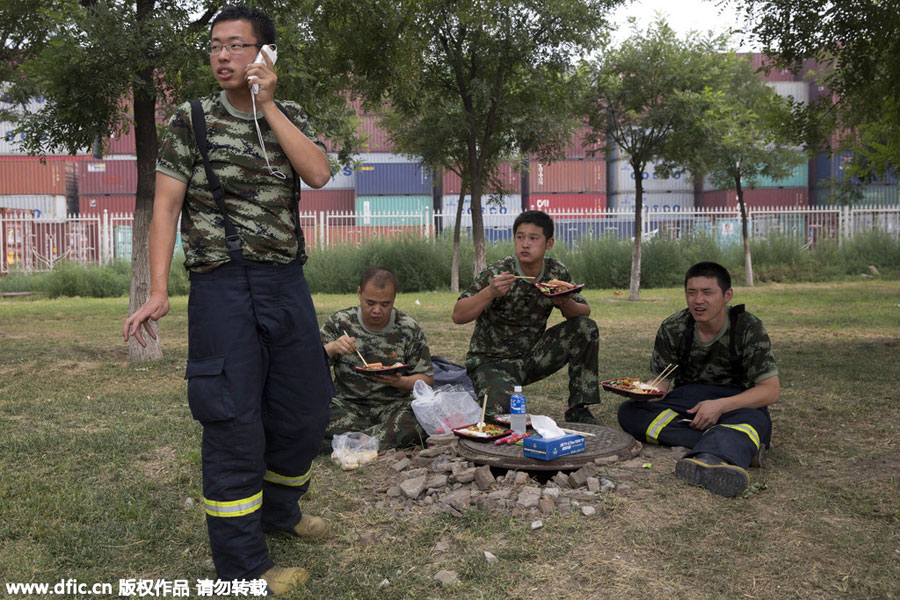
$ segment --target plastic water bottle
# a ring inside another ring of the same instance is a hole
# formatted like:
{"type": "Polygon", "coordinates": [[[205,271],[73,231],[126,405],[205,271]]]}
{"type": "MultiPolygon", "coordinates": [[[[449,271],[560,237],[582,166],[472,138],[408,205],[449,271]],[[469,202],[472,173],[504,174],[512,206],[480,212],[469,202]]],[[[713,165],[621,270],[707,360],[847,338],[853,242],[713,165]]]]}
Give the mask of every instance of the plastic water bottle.
{"type": "Polygon", "coordinates": [[[521,434],[525,434],[527,425],[526,399],[522,391],[522,386],[515,385],[513,394],[510,398],[510,411],[511,415],[510,422],[511,427],[514,433],[521,434]]]}

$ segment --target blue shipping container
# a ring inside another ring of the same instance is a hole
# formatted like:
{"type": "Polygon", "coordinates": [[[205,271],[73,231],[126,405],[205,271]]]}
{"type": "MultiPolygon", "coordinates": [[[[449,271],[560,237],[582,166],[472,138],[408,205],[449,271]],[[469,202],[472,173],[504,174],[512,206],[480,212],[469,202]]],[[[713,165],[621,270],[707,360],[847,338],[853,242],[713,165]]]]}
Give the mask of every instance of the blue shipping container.
{"type": "Polygon", "coordinates": [[[357,195],[371,196],[376,195],[417,195],[430,194],[432,190],[432,173],[416,163],[364,163],[359,169],[356,179],[356,187],[357,195]]]}

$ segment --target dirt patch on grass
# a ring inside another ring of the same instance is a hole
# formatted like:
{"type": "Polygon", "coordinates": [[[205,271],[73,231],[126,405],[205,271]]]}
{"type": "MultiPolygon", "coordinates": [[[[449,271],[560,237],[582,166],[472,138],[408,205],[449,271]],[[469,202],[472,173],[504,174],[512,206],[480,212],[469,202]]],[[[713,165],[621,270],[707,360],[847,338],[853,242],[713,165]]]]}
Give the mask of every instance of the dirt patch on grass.
{"type": "Polygon", "coordinates": [[[165,480],[173,471],[175,463],[175,449],[170,446],[163,446],[155,449],[149,458],[145,458],[139,459],[136,466],[139,471],[149,478],[155,480],[165,480]]]}

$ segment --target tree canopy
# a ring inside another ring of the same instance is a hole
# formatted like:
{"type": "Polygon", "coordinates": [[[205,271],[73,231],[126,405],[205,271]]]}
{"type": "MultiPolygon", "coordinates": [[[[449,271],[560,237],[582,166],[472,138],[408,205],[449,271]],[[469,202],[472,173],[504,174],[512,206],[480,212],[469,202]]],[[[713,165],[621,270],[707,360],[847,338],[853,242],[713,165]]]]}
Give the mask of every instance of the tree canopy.
{"type": "Polygon", "coordinates": [[[664,176],[688,164],[702,140],[703,119],[709,103],[708,89],[717,88],[721,74],[715,67],[714,56],[724,51],[725,38],[692,34],[681,40],[663,20],[658,20],[645,32],[633,27],[633,34],[617,48],[608,48],[593,62],[585,66],[590,71],[590,83],[585,92],[585,108],[593,135],[611,141],[607,152],[621,150],[633,169],[636,187],[635,198],[634,244],[629,299],[638,301],[640,284],[642,207],[643,194],[642,174],[649,162],[656,162],[656,172],[664,176]]]}
{"type": "Polygon", "coordinates": [[[900,63],[896,58],[900,53],[900,10],[895,2],[875,2],[860,0],[733,0],[745,13],[751,32],[762,44],[765,51],[773,55],[781,65],[796,70],[809,59],[818,62],[817,78],[828,91],[797,113],[809,143],[828,149],[853,149],[858,158],[846,170],[849,176],[870,180],[900,168],[900,63]]]}
{"type": "Polygon", "coordinates": [[[501,158],[516,152],[556,153],[577,125],[574,84],[571,78],[573,60],[596,47],[607,10],[619,0],[419,0],[399,3],[392,0],[325,0],[317,34],[335,41],[344,72],[352,73],[352,88],[369,106],[379,108],[385,101],[396,118],[385,120],[402,152],[420,153],[427,165],[452,167],[470,184],[476,273],[485,263],[482,205],[483,180],[501,158]]]}

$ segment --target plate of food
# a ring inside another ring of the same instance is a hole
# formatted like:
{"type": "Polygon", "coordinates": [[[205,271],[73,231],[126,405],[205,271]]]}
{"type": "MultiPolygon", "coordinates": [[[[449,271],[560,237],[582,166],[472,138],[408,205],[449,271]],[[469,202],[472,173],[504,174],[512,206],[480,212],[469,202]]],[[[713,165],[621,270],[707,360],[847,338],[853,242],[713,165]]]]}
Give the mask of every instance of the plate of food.
{"type": "Polygon", "coordinates": [[[544,296],[551,297],[555,297],[568,295],[577,292],[585,287],[584,284],[576,284],[556,279],[552,279],[546,282],[532,282],[544,296]]]}
{"type": "Polygon", "coordinates": [[[664,397],[666,393],[658,388],[635,378],[617,378],[607,381],[601,382],[601,386],[606,390],[635,400],[646,400],[664,397]]]}
{"type": "Polygon", "coordinates": [[[489,423],[484,424],[480,427],[478,423],[474,423],[463,427],[459,427],[452,430],[456,435],[472,439],[486,441],[496,439],[511,434],[512,430],[489,423]]]}
{"type": "MultiPolygon", "coordinates": [[[[509,426],[511,423],[511,415],[507,413],[495,415],[491,418],[496,422],[509,426]]],[[[526,415],[526,426],[531,426],[531,420],[530,415],[526,415]]]]}
{"type": "Polygon", "coordinates": [[[369,363],[364,367],[354,366],[354,370],[361,373],[373,375],[378,375],[399,374],[409,369],[409,365],[403,363],[397,362],[389,366],[385,366],[379,362],[375,362],[369,363]]]}

